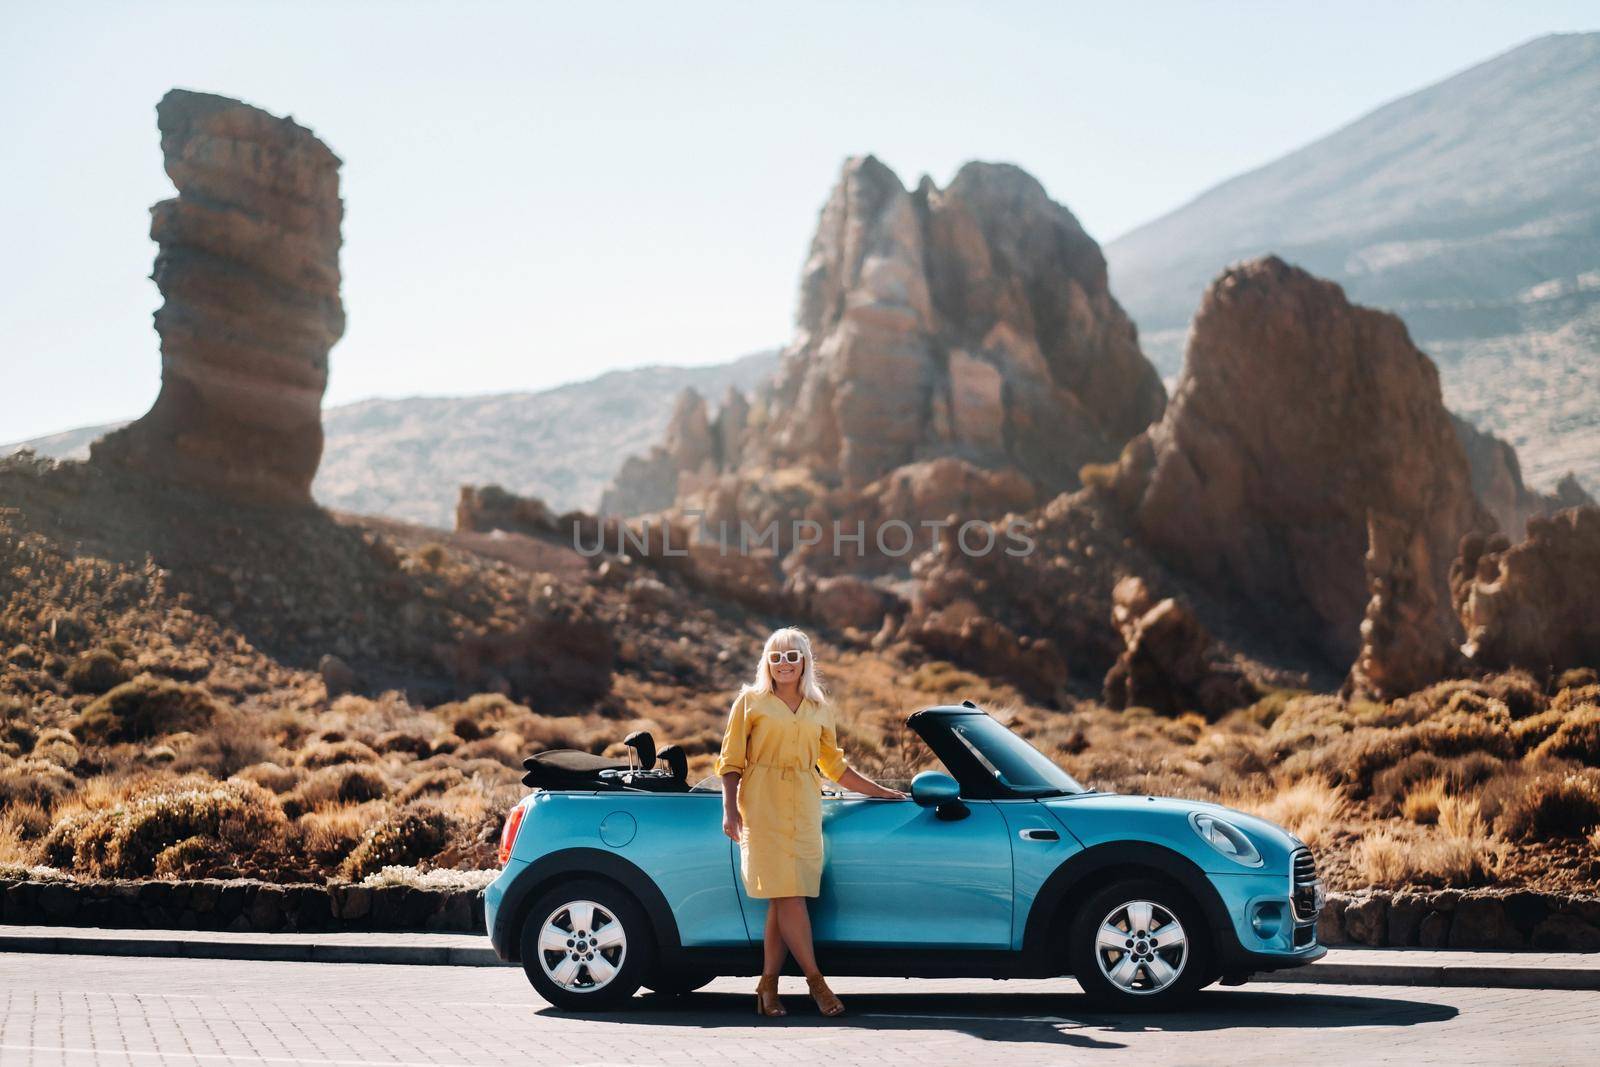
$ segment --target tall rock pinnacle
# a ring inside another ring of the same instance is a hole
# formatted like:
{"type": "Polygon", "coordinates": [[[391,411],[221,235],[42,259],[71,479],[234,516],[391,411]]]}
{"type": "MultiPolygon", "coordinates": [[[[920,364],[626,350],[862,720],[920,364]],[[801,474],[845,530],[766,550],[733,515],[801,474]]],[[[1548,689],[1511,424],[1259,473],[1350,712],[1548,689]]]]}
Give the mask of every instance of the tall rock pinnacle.
{"type": "Polygon", "coordinates": [[[152,276],[166,301],[154,316],[162,351],[162,386],[156,402],[144,417],[95,443],[92,458],[253,502],[278,505],[310,505],[310,488],[324,445],[319,409],[327,380],[329,350],[344,332],[339,263],[342,210],[338,180],[340,161],[309,129],[227,97],[173,89],[156,107],[165,167],[179,194],[152,207],[151,236],[159,245],[152,276]]]}

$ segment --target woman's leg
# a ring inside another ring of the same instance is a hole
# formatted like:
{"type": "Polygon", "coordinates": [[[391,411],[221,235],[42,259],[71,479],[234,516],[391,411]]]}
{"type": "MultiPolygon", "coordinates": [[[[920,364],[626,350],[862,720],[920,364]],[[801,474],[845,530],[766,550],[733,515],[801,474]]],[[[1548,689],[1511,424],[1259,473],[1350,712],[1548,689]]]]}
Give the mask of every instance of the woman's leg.
{"type": "Polygon", "coordinates": [[[788,953],[780,926],[780,919],[777,901],[769,901],[764,931],[763,948],[763,977],[776,976],[780,973],[788,953]]]}
{"type": "Polygon", "coordinates": [[[806,976],[819,974],[814,952],[812,934],[805,897],[784,897],[772,899],[769,903],[770,913],[777,914],[782,939],[806,976]]]}

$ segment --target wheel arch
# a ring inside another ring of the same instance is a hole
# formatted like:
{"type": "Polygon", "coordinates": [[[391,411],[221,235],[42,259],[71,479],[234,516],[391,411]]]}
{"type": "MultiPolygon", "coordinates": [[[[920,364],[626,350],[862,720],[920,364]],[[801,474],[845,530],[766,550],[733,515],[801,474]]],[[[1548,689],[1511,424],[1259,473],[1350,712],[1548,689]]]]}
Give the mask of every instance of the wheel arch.
{"type": "Polygon", "coordinates": [[[677,924],[665,896],[645,872],[630,861],[610,852],[591,848],[572,848],[549,854],[530,864],[507,891],[496,920],[499,930],[494,940],[506,947],[508,960],[520,961],[521,930],[535,901],[561,878],[592,877],[613,883],[640,904],[650,925],[658,960],[676,958],[681,945],[677,924]]]}
{"type": "Polygon", "coordinates": [[[1048,877],[1033,901],[1024,930],[1023,952],[1047,967],[1059,966],[1066,957],[1061,950],[1071,923],[1091,894],[1114,879],[1139,877],[1152,878],[1173,884],[1193,901],[1205,917],[1205,931],[1213,947],[1221,948],[1226,940],[1234,940],[1232,920],[1218,893],[1201,868],[1179,852],[1155,843],[1122,841],[1093,846],[1067,859],[1048,877]]]}

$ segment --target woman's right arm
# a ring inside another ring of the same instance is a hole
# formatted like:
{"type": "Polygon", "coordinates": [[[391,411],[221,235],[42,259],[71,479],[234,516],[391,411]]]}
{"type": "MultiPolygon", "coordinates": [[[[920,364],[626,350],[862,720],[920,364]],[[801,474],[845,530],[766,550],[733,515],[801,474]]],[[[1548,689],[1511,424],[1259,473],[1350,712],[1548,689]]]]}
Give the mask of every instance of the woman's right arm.
{"type": "Polygon", "coordinates": [[[736,842],[740,839],[743,826],[738,807],[738,794],[742,772],[745,766],[747,741],[746,701],[743,693],[735,699],[731,708],[719,756],[713,770],[722,779],[724,804],[723,832],[736,842]]]}

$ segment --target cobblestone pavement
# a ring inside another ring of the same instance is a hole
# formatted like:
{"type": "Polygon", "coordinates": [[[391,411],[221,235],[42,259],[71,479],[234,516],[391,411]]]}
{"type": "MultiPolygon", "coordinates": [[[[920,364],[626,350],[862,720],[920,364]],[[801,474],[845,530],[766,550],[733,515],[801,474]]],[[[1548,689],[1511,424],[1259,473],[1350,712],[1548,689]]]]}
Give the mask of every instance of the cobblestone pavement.
{"type": "Polygon", "coordinates": [[[845,1020],[822,1020],[809,1006],[799,979],[783,979],[789,1018],[767,1022],[754,1018],[749,979],[722,979],[695,995],[673,999],[642,995],[629,1012],[587,1017],[562,1016],[537,999],[516,969],[2,954],[0,958],[0,1065],[180,1065],[309,1064],[321,1067],[540,1064],[872,1064],[1062,1064],[1127,1062],[1230,1065],[1304,1063],[1574,1064],[1591,1061],[1600,1039],[1600,992],[1265,984],[1206,991],[1195,1010],[1169,1016],[1090,1013],[1073,982],[839,979],[833,984],[851,1009],[845,1020]]]}

